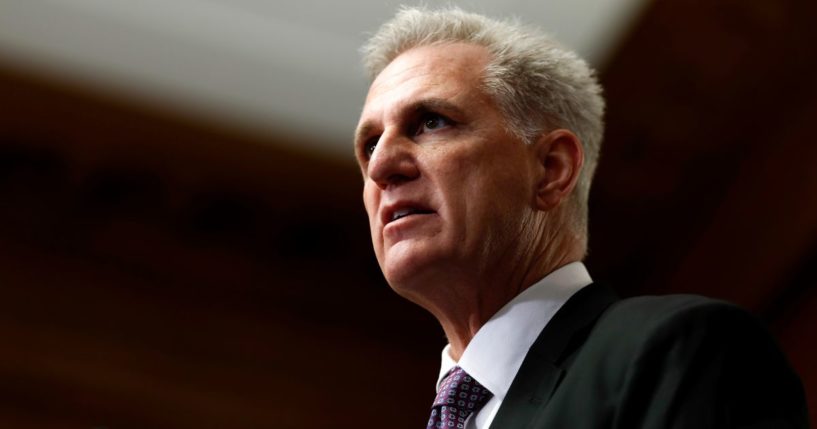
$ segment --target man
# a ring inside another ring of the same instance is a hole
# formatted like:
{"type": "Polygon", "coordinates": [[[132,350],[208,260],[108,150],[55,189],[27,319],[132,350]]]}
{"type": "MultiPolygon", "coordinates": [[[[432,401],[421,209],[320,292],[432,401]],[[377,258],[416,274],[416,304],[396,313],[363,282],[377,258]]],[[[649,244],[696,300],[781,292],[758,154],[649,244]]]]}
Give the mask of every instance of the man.
{"type": "Polygon", "coordinates": [[[377,259],[390,286],[400,295],[424,307],[438,319],[450,343],[444,350],[437,394],[428,427],[509,428],[610,428],[807,427],[803,394],[798,380],[770,339],[750,316],[730,305],[698,297],[647,297],[618,301],[608,289],[593,283],[582,262],[587,246],[587,198],[601,140],[604,102],[594,75],[585,62],[535,30],[456,10],[403,9],[374,35],[363,49],[366,66],[373,80],[356,131],[355,150],[364,178],[363,197],[377,259]]]}

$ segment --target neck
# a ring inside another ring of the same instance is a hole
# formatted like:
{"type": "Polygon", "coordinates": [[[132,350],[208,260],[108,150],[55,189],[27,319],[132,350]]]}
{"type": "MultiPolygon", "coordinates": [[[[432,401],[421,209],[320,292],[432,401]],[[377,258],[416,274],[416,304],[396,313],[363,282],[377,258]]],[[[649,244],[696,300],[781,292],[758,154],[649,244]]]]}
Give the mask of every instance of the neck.
{"type": "Polygon", "coordinates": [[[512,270],[506,271],[505,275],[492,277],[483,272],[481,276],[456,276],[456,278],[469,280],[459,282],[449,277],[438,290],[448,291],[453,296],[439,297],[432,302],[421,304],[433,314],[440,323],[450,344],[450,353],[452,358],[458,361],[471,340],[485,323],[504,306],[522,292],[555,270],[565,265],[582,260],[582,253],[568,238],[550,237],[549,246],[527,254],[531,255],[529,263],[523,263],[524,258],[517,258],[512,270]]]}

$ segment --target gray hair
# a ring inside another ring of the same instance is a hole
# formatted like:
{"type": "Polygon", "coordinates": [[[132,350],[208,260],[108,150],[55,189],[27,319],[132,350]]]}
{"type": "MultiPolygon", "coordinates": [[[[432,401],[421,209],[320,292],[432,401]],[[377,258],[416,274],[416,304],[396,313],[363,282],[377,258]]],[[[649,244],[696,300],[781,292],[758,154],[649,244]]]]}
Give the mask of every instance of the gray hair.
{"type": "Polygon", "coordinates": [[[402,7],[394,18],[382,25],[361,49],[364,67],[372,80],[393,60],[402,53],[414,47],[445,43],[465,42],[485,47],[492,57],[484,72],[483,83],[485,92],[494,98],[508,122],[509,130],[528,143],[534,141],[543,131],[557,127],[571,129],[581,140],[585,154],[585,161],[574,192],[569,201],[568,223],[585,246],[587,235],[587,200],[602,141],[604,102],[594,71],[573,52],[560,46],[557,42],[536,28],[528,27],[514,21],[498,21],[476,14],[465,12],[458,8],[431,10],[423,8],[402,7]]]}

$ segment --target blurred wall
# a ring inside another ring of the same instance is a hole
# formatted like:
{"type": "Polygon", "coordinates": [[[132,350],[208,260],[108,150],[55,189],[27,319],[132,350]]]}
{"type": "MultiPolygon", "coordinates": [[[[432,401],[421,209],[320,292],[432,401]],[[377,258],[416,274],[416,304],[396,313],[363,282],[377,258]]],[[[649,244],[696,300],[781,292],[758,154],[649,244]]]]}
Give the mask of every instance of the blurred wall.
{"type": "MultiPolygon", "coordinates": [[[[261,137],[239,129],[213,125],[172,110],[143,105],[6,64],[0,67],[0,343],[0,426],[19,428],[125,428],[242,427],[307,428],[377,427],[375,420],[401,414],[407,429],[425,420],[444,337],[430,316],[388,291],[371,253],[357,170],[353,163],[301,149],[312,145],[291,136],[261,137]],[[403,403],[391,399],[390,367],[405,370],[403,403]]],[[[813,44],[817,11],[812,1],[687,2],[668,0],[651,5],[601,74],[609,102],[608,135],[592,198],[590,266],[595,278],[611,281],[622,293],[701,293],[738,302],[762,318],[782,344],[809,391],[812,420],[817,416],[816,284],[817,280],[817,152],[811,130],[817,114],[817,53],[813,44]]]]}
{"type": "Polygon", "coordinates": [[[817,2],[788,0],[784,1],[655,1],[602,75],[610,107],[606,140],[591,202],[591,268],[617,284],[621,293],[699,293],[736,302],[763,318],[778,337],[807,387],[812,421],[817,417],[817,336],[817,172],[817,149],[813,129],[817,115],[817,48],[810,41],[816,38],[817,2]]]}

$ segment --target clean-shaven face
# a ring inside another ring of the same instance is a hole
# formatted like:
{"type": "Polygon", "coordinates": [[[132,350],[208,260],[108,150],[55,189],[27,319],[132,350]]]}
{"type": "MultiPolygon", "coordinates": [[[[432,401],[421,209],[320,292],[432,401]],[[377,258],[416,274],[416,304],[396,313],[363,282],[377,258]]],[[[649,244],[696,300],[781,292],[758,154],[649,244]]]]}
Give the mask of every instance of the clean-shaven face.
{"type": "Polygon", "coordinates": [[[388,282],[398,293],[415,301],[422,301],[421,295],[433,294],[432,288],[445,281],[474,278],[497,269],[496,265],[509,263],[525,244],[524,224],[532,212],[535,184],[532,179],[535,159],[529,147],[507,130],[506,123],[496,103],[482,90],[481,77],[489,58],[486,48],[459,43],[418,47],[402,53],[382,71],[371,85],[359,123],[355,142],[356,154],[364,179],[363,199],[368,214],[373,244],[377,259],[388,282]]]}

